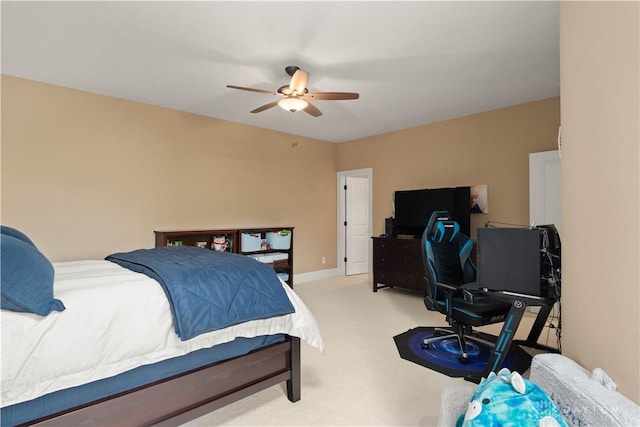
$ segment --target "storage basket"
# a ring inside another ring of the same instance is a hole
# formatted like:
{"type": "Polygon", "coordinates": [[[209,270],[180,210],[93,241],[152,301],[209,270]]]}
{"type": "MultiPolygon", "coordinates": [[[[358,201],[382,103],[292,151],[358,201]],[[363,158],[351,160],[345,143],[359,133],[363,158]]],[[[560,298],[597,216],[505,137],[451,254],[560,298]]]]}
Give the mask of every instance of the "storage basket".
{"type": "Polygon", "coordinates": [[[283,230],[285,229],[272,232],[266,232],[266,239],[269,246],[272,249],[288,250],[291,245],[291,230],[283,230]]]}
{"type": "Polygon", "coordinates": [[[253,252],[261,250],[261,237],[260,233],[253,233],[243,232],[241,235],[241,248],[242,252],[253,252]]]}

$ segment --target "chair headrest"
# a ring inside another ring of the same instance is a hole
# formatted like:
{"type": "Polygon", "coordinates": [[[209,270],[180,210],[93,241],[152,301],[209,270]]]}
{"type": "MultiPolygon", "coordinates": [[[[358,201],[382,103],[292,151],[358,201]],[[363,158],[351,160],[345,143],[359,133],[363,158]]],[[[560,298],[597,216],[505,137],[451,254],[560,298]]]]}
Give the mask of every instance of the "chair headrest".
{"type": "Polygon", "coordinates": [[[450,218],[448,211],[434,211],[430,218],[425,231],[427,239],[436,242],[453,241],[460,231],[460,227],[458,223],[450,218]]]}

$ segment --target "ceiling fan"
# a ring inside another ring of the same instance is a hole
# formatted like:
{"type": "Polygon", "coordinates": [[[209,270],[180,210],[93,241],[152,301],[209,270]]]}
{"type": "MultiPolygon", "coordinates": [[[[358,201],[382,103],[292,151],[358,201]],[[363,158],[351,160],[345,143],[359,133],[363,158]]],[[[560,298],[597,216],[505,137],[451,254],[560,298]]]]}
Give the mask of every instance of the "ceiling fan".
{"type": "Polygon", "coordinates": [[[264,111],[277,105],[286,110],[293,112],[302,110],[315,117],[321,116],[323,114],[319,109],[309,102],[309,100],[350,100],[359,98],[359,93],[343,92],[309,92],[306,86],[308,81],[309,73],[296,66],[288,66],[284,69],[291,78],[290,83],[281,87],[276,92],[272,91],[231,85],[227,85],[228,88],[275,95],[283,95],[282,99],[261,106],[251,111],[251,113],[258,113],[264,111]]]}

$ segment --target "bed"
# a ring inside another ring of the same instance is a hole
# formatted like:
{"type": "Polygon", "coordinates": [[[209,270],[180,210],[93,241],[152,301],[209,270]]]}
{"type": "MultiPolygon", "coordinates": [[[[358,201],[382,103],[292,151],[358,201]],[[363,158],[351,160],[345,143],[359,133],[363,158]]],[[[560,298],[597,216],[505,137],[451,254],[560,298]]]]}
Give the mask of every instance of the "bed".
{"type": "MultiPolygon", "coordinates": [[[[155,278],[136,270],[137,261],[113,259],[135,253],[114,254],[106,259],[57,263],[49,263],[28,238],[16,230],[2,226],[2,396],[1,409],[2,425],[178,425],[276,384],[286,383],[287,397],[293,402],[300,400],[300,339],[322,351],[323,342],[312,314],[296,294],[269,269],[278,283],[272,287],[254,286],[254,267],[259,270],[267,266],[252,260],[230,276],[236,281],[251,285],[225,289],[226,296],[202,296],[200,288],[189,288],[189,293],[205,300],[207,304],[189,303],[191,297],[167,289],[164,277],[155,278]],[[254,307],[258,317],[247,319],[246,314],[219,302],[226,298],[254,307]],[[212,326],[207,309],[217,305],[219,310],[228,312],[224,320],[212,326]],[[196,328],[177,320],[180,310],[199,320],[196,328]],[[284,296],[286,302],[268,303],[270,293],[284,296]]],[[[204,248],[177,249],[201,261],[211,256],[224,256],[204,248]]],[[[147,250],[156,257],[158,250],[152,249],[147,250]]],[[[235,254],[227,254],[233,257],[248,258],[235,254]]],[[[191,282],[191,275],[181,277],[191,282]]]]}

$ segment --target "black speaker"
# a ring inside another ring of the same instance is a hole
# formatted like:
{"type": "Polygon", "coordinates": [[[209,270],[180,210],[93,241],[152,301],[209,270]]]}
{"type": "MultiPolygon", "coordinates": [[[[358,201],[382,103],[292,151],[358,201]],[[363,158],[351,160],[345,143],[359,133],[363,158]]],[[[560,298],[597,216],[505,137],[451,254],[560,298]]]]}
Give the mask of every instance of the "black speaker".
{"type": "Polygon", "coordinates": [[[394,217],[388,217],[390,218],[385,218],[385,234],[389,237],[395,237],[394,217]]]}

